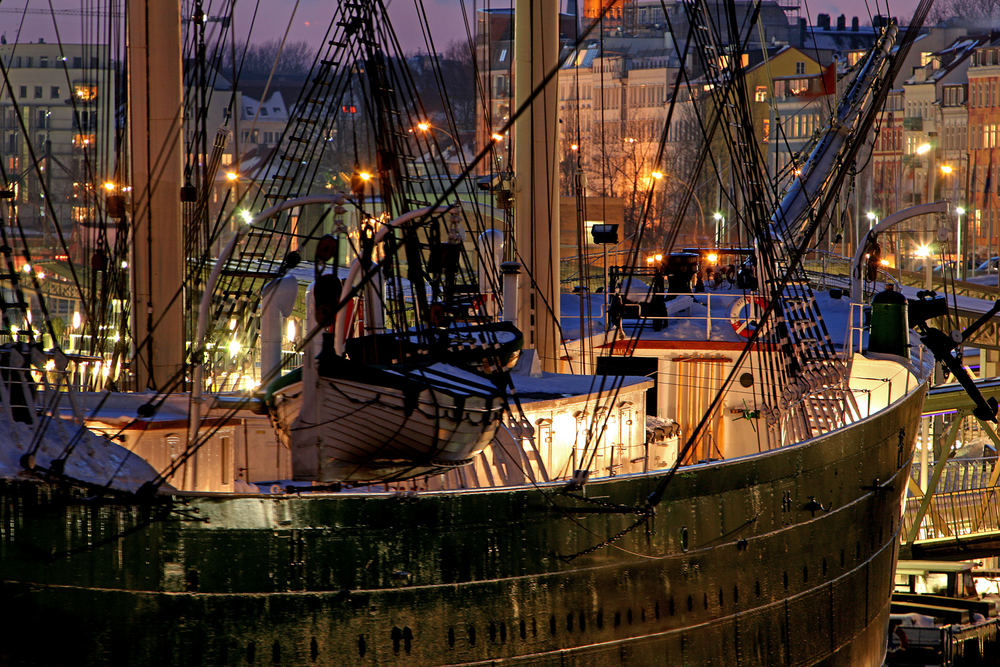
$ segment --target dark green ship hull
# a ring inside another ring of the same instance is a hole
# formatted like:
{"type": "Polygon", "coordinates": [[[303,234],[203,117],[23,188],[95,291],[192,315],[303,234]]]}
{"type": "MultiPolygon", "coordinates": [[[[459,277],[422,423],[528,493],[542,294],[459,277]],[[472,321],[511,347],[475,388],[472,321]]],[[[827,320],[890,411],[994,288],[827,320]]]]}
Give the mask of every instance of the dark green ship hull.
{"type": "Polygon", "coordinates": [[[900,508],[924,392],[922,387],[891,408],[865,421],[801,444],[745,458],[682,469],[647,522],[629,509],[642,505],[662,475],[625,476],[592,482],[574,494],[552,487],[405,495],[338,494],[299,496],[180,495],[146,505],[93,499],[80,489],[23,481],[2,484],[2,590],[8,613],[0,638],[0,664],[240,665],[509,663],[513,664],[878,665],[882,659],[900,524],[900,508]]]}

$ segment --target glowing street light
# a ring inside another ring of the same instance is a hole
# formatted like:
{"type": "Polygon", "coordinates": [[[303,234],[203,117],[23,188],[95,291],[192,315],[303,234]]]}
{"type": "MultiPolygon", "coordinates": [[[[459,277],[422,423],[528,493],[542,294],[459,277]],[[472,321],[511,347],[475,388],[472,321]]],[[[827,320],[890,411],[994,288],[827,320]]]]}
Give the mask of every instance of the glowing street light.
{"type": "Polygon", "coordinates": [[[490,138],[493,142],[497,143],[502,142],[504,138],[502,134],[496,133],[492,133],[490,138]]]}
{"type": "Polygon", "coordinates": [[[946,164],[942,164],[939,168],[942,175],[948,175],[952,174],[953,170],[953,166],[946,164]]]}
{"type": "Polygon", "coordinates": [[[116,188],[116,187],[115,183],[111,181],[108,181],[103,184],[103,187],[109,192],[113,192],[116,188]]]}
{"type": "Polygon", "coordinates": [[[656,180],[661,180],[665,177],[664,176],[663,172],[657,171],[653,171],[652,173],[651,171],[651,176],[656,180]]]}
{"type": "Polygon", "coordinates": [[[235,171],[231,170],[226,172],[225,176],[227,180],[231,182],[236,182],[239,178],[239,174],[235,171]]]}
{"type": "Polygon", "coordinates": [[[930,143],[924,143],[921,144],[915,148],[915,153],[922,156],[926,154],[930,151],[932,147],[930,143]]]}
{"type": "Polygon", "coordinates": [[[918,246],[915,252],[915,257],[926,258],[930,257],[931,253],[931,247],[927,244],[923,244],[918,246]]]}

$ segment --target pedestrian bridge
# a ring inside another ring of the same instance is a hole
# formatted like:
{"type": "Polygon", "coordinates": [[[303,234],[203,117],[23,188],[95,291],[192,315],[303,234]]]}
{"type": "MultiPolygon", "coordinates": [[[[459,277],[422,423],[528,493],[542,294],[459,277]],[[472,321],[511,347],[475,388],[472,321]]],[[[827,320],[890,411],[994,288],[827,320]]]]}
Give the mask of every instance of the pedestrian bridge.
{"type": "MultiPolygon", "coordinates": [[[[1000,441],[994,424],[969,418],[974,403],[958,384],[944,384],[930,389],[924,408],[925,421],[936,420],[933,463],[929,463],[926,478],[928,493],[921,492],[921,461],[915,461],[911,469],[903,515],[902,531],[903,539],[901,558],[942,560],[979,558],[1000,554],[1000,468],[996,454],[1000,449],[1000,441]],[[953,458],[954,446],[963,428],[979,430],[993,444],[986,448],[986,456],[979,458],[953,458]],[[945,429],[943,422],[946,418],[951,420],[945,429]]],[[[1000,378],[976,381],[983,396],[1000,398],[1000,378]]]]}
{"type": "Polygon", "coordinates": [[[929,493],[925,512],[920,513],[923,497],[919,487],[919,464],[915,464],[912,471],[903,516],[902,530],[904,542],[901,558],[937,560],[960,560],[1000,555],[1000,486],[997,486],[1000,468],[995,458],[953,459],[946,462],[933,492],[929,493]],[[914,529],[918,517],[923,517],[919,525],[914,529]]]}

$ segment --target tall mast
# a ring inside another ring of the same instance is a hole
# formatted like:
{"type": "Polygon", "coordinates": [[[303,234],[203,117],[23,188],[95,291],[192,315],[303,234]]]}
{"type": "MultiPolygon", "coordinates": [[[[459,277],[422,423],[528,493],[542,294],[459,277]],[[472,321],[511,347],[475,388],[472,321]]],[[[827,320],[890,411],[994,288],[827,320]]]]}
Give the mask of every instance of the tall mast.
{"type": "MultiPolygon", "coordinates": [[[[558,370],[560,336],[558,327],[560,311],[558,165],[557,161],[558,113],[557,101],[558,85],[557,77],[553,77],[514,124],[514,152],[515,240],[518,259],[527,267],[519,295],[517,326],[525,333],[525,346],[536,350],[543,370],[553,372],[558,370]]],[[[517,0],[515,5],[514,76],[515,108],[519,108],[558,62],[558,3],[517,0]]]]}
{"type": "Polygon", "coordinates": [[[183,283],[184,258],[180,192],[182,181],[182,137],[181,14],[180,0],[127,0],[128,28],[129,121],[132,155],[132,309],[137,389],[164,389],[183,366],[185,350],[183,318],[183,297],[177,294],[183,283]]]}

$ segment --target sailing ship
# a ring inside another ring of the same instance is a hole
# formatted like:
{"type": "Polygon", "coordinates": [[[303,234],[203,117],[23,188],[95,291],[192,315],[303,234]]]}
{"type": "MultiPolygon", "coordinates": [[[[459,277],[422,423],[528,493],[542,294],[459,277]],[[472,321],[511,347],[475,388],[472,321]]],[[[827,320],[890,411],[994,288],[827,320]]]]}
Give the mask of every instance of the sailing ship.
{"type": "MultiPolygon", "coordinates": [[[[755,194],[757,278],[769,291],[753,298],[763,311],[746,340],[728,321],[739,293],[724,295],[722,335],[706,314],[702,340],[665,333],[652,338],[640,318],[566,347],[570,355],[603,349],[612,363],[638,348],[655,359],[659,377],[675,377],[675,394],[738,381],[742,391],[716,392],[707,402],[678,398],[689,409],[659,440],[645,437],[647,378],[610,374],[569,376],[552,373],[554,331],[526,329],[525,343],[549,369],[541,372],[529,352],[514,373],[495,351],[460,370],[413,360],[435,343],[441,350],[477,330],[490,346],[508,342],[502,327],[463,331],[478,324],[448,322],[431,342],[404,317],[391,338],[389,363],[364,363],[362,383],[349,383],[368,351],[383,349],[384,331],[368,331],[350,347],[344,324],[348,303],[371,324],[390,312],[377,243],[356,254],[365,281],[343,280],[332,332],[321,333],[329,321],[316,317],[300,374],[272,384],[271,413],[294,456],[312,460],[295,473],[335,484],[272,494],[181,492],[166,485],[183,457],[132,493],[73,482],[42,455],[25,474],[0,480],[3,594],[18,606],[0,650],[6,662],[199,663],[521,663],[844,664],[879,665],[884,655],[892,576],[899,540],[900,508],[931,361],[905,343],[877,354],[862,351],[862,323],[856,318],[837,350],[797,265],[873,118],[870,111],[891,78],[895,27],[889,24],[872,53],[860,63],[834,123],[786,197],[767,215],[755,194]],[[403,483],[398,479],[439,467],[444,437],[418,431],[450,414],[479,410],[477,418],[453,417],[446,432],[475,421],[464,453],[471,465],[403,483]],[[434,406],[405,438],[380,437],[387,406],[402,399],[411,415],[434,406]],[[328,448],[347,437],[365,439],[393,460],[365,467],[328,448]],[[373,408],[339,431],[319,427],[352,412],[328,398],[339,391],[358,401],[371,391],[373,408]],[[468,366],[484,362],[509,383],[506,388],[468,366]],[[494,403],[501,396],[509,404],[500,421],[494,403]],[[555,442],[565,430],[575,434],[561,450],[555,442]],[[402,386],[401,396],[374,387],[402,386]]],[[[536,299],[501,290],[510,322],[558,320],[557,295],[550,257],[530,258],[526,248],[549,248],[552,239],[517,240],[536,299]]],[[[366,72],[387,88],[389,67],[371,31],[383,18],[381,3],[341,3],[331,47],[360,37],[366,72]]],[[[207,402],[201,391],[209,318],[202,317],[194,341],[191,444],[255,402],[251,397],[207,402]]],[[[556,62],[553,33],[542,33],[545,54],[521,80],[523,107],[544,118],[537,94],[551,80],[556,62]]],[[[555,27],[555,10],[544,3],[518,2],[517,12],[527,25],[555,27]]],[[[250,238],[302,238],[260,215],[244,232],[250,238]]],[[[430,312],[437,286],[421,287],[395,312],[430,312]]],[[[432,237],[409,245],[408,268],[422,266],[437,244],[432,237]]],[[[256,249],[234,264],[224,253],[212,274],[261,265],[256,249]]],[[[173,306],[146,292],[154,322],[168,319],[173,306]]],[[[383,148],[384,182],[399,174],[399,155],[383,148]]],[[[234,291],[204,289],[203,315],[234,291]]],[[[546,182],[552,174],[527,160],[516,167],[546,182]]],[[[315,79],[334,78],[340,63],[326,57],[315,79]]],[[[517,206],[549,203],[524,189],[517,206]]],[[[660,277],[683,284],[667,258],[660,277]]],[[[382,202],[406,192],[404,180],[396,180],[382,202]]],[[[544,162],[550,149],[520,152],[544,162]]],[[[517,282],[510,265],[504,268],[505,288],[517,282]]],[[[689,312],[707,306],[686,295],[689,312]]],[[[154,356],[146,366],[152,374],[164,359],[154,356]]],[[[379,133],[387,142],[396,136],[387,124],[379,133]]],[[[353,202],[371,205],[360,187],[353,202]]],[[[903,319],[896,338],[909,340],[903,319]]],[[[668,400],[660,393],[649,416],[668,400]]],[[[294,128],[288,144],[303,143],[294,128]]],[[[398,265],[387,282],[402,280],[398,265]]],[[[666,312],[657,301],[647,314],[666,312]]]]}

